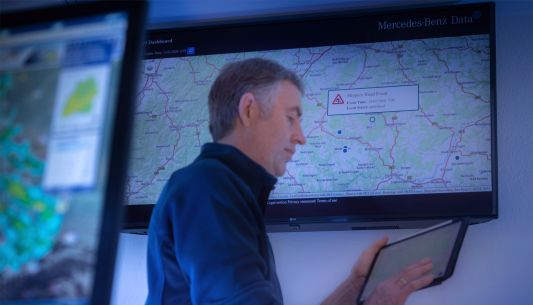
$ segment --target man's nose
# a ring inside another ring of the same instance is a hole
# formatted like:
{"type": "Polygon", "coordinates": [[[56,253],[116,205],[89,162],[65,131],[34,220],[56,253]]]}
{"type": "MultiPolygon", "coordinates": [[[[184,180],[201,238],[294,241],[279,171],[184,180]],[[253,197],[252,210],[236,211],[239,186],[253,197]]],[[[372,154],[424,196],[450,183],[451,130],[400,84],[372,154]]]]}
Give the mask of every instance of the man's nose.
{"type": "Polygon", "coordinates": [[[296,130],[295,131],[293,135],[293,142],[298,144],[303,145],[306,143],[306,139],[302,129],[301,124],[297,124],[296,130]]]}

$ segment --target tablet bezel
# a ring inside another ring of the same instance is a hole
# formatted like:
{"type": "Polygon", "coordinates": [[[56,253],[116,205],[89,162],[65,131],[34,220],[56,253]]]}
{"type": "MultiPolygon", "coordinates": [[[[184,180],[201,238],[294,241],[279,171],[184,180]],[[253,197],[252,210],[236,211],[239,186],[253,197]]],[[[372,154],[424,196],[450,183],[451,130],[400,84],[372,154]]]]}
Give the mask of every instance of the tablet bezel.
{"type": "Polygon", "coordinates": [[[460,222],[460,226],[455,237],[455,241],[451,252],[443,275],[435,278],[431,283],[422,289],[434,286],[440,284],[453,275],[453,274],[460,250],[470,221],[466,218],[461,218],[459,219],[454,219],[446,221],[430,227],[414,234],[388,244],[381,248],[374,258],[371,265],[362,287],[357,298],[357,304],[363,304],[365,300],[362,297],[371,274],[374,269],[377,260],[381,252],[385,249],[395,245],[441,229],[455,224],[460,222]]]}

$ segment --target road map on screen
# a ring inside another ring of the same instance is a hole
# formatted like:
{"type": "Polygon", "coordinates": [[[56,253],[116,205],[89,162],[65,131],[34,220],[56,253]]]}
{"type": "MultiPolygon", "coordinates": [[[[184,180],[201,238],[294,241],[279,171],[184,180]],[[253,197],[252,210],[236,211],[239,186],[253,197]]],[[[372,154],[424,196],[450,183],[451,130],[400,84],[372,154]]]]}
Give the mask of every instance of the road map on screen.
{"type": "Polygon", "coordinates": [[[136,103],[135,121],[126,195],[128,204],[154,204],[172,172],[191,163],[199,153],[202,144],[212,140],[208,130],[207,96],[212,83],[225,63],[252,57],[261,57],[275,60],[297,73],[304,81],[305,93],[302,98],[303,114],[302,126],[308,143],[298,148],[284,176],[280,178],[269,199],[313,198],[491,191],[490,51],[488,35],[466,36],[408,40],[237,53],[180,57],[145,60],[136,103]]]}

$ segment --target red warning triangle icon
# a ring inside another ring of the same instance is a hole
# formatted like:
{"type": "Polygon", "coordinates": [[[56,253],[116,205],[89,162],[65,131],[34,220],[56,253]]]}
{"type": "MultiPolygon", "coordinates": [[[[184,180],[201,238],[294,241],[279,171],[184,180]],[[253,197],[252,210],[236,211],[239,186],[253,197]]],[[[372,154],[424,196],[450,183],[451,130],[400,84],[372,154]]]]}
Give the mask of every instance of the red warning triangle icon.
{"type": "Polygon", "coordinates": [[[332,103],[333,104],[344,104],[344,102],[341,96],[339,95],[341,94],[337,94],[335,98],[332,103]]]}

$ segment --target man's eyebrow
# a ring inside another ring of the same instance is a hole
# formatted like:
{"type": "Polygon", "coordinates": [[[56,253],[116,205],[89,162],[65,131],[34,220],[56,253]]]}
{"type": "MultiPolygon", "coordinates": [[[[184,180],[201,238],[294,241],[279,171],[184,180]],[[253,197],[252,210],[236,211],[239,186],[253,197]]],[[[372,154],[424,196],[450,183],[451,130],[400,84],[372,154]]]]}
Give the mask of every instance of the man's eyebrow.
{"type": "Polygon", "coordinates": [[[299,106],[295,106],[288,109],[290,110],[288,111],[292,112],[296,112],[298,117],[301,117],[302,115],[302,111],[300,107],[299,106]]]}

